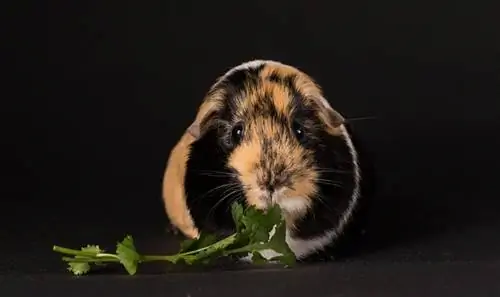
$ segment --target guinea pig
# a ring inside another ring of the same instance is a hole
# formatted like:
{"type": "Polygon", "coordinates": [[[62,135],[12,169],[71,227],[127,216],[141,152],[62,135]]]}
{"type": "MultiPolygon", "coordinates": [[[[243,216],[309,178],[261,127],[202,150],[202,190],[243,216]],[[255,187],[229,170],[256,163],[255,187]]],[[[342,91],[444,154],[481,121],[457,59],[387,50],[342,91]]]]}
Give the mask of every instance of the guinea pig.
{"type": "Polygon", "coordinates": [[[304,260],[329,251],[346,233],[354,218],[363,197],[363,172],[361,168],[360,156],[345,118],[330,105],[318,84],[309,76],[297,68],[280,62],[268,60],[253,60],[234,67],[217,79],[204,98],[193,121],[170,152],[163,180],[163,197],[166,213],[172,225],[188,238],[197,238],[202,230],[229,232],[234,228],[230,211],[232,203],[236,201],[262,209],[272,205],[279,205],[285,218],[287,228],[286,241],[298,260],[304,260]]]}

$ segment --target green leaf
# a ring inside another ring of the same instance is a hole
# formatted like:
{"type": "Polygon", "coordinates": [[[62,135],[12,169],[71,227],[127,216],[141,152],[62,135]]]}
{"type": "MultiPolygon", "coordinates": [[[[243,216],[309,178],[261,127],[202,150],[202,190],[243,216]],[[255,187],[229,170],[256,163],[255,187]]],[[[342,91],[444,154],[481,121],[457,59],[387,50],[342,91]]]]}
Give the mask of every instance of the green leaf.
{"type": "MultiPolygon", "coordinates": [[[[187,255],[195,258],[184,259],[188,264],[192,264],[200,262],[204,264],[209,264],[213,260],[214,260],[218,257],[223,255],[224,251],[229,247],[233,245],[236,239],[236,234],[232,235],[218,241],[214,240],[216,237],[209,237],[215,241],[210,244],[201,247],[197,250],[193,251],[198,253],[191,255],[187,255]]],[[[210,240],[206,242],[211,242],[210,240]]]]}
{"type": "Polygon", "coordinates": [[[216,235],[207,233],[202,233],[198,240],[197,244],[197,248],[203,248],[209,246],[218,242],[218,239],[216,235]]]}
{"type": "MultiPolygon", "coordinates": [[[[97,256],[97,254],[104,252],[98,245],[88,245],[80,249],[87,254],[85,256],[81,255],[77,255],[72,258],[75,261],[71,261],[71,258],[68,259],[68,270],[75,275],[82,275],[88,273],[91,269],[91,264],[87,262],[81,261],[87,259],[91,259],[97,256]]],[[[99,265],[103,265],[103,262],[96,262],[92,264],[99,265]]]]}
{"type": "Polygon", "coordinates": [[[242,205],[236,202],[232,204],[232,206],[231,211],[233,220],[235,224],[236,231],[237,233],[241,231],[241,230],[244,226],[242,221],[244,221],[242,219],[244,215],[244,209],[242,205]]]}
{"type": "Polygon", "coordinates": [[[196,263],[197,261],[198,260],[196,255],[185,255],[183,256],[178,258],[174,263],[184,262],[185,264],[192,265],[196,263]]]}
{"type": "Polygon", "coordinates": [[[182,253],[187,252],[193,250],[195,250],[194,245],[196,244],[197,240],[195,239],[185,239],[185,240],[181,242],[180,247],[179,253],[182,253]]]}
{"type": "Polygon", "coordinates": [[[273,261],[278,261],[288,266],[293,266],[296,262],[296,258],[294,254],[288,245],[286,241],[286,225],[283,219],[278,225],[276,225],[274,234],[272,236],[267,245],[268,247],[281,255],[281,256],[276,257],[269,260],[273,261]]]}
{"type": "Polygon", "coordinates": [[[269,234],[275,225],[279,224],[281,219],[281,211],[278,206],[274,206],[265,211],[260,210],[253,207],[249,207],[246,211],[242,219],[242,221],[245,227],[242,232],[246,233],[250,237],[250,243],[268,242],[269,238],[269,234]]]}
{"type": "Polygon", "coordinates": [[[187,264],[191,265],[201,261],[205,264],[211,260],[209,256],[210,253],[213,254],[215,253],[213,245],[217,244],[218,240],[216,235],[201,232],[198,239],[187,239],[181,243],[181,248],[178,254],[188,253],[193,252],[200,250],[198,253],[186,255],[182,255],[179,260],[183,261],[187,264]],[[210,249],[206,248],[210,247],[210,249]]]}
{"type": "Polygon", "coordinates": [[[236,202],[232,206],[232,216],[237,230],[235,234],[236,236],[233,244],[229,249],[229,254],[235,253],[235,249],[239,253],[244,253],[248,251],[252,251],[254,246],[259,243],[266,243],[269,239],[269,233],[272,228],[274,221],[278,218],[279,223],[279,209],[273,208],[270,209],[266,212],[253,206],[248,206],[244,208],[236,202]]]}
{"type": "Polygon", "coordinates": [[[128,235],[121,242],[117,243],[117,248],[116,253],[121,263],[130,275],[134,275],[137,271],[137,267],[140,260],[140,255],[137,253],[132,236],[128,235]]]}
{"type": "Polygon", "coordinates": [[[252,264],[256,264],[258,265],[265,264],[269,261],[261,255],[258,251],[255,251],[251,254],[252,258],[252,264]]]}
{"type": "Polygon", "coordinates": [[[202,232],[198,238],[199,239],[190,239],[184,240],[181,244],[180,252],[178,253],[183,253],[196,250],[202,248],[206,247],[213,244],[217,242],[217,238],[214,234],[204,233],[202,232]]]}
{"type": "Polygon", "coordinates": [[[286,232],[286,225],[279,206],[273,206],[266,211],[260,210],[253,207],[248,207],[244,212],[241,218],[243,226],[239,233],[237,233],[235,243],[230,249],[225,251],[225,255],[242,255],[250,253],[254,262],[271,261],[278,261],[287,265],[293,265],[295,257],[289,248],[285,238],[286,232]],[[279,256],[272,259],[266,259],[259,251],[270,249],[275,251],[279,256]]]}
{"type": "Polygon", "coordinates": [[[101,249],[100,248],[98,245],[87,245],[86,247],[82,247],[81,250],[85,252],[94,253],[96,256],[99,253],[104,253],[105,251],[101,249]]]}
{"type": "Polygon", "coordinates": [[[274,225],[276,225],[280,223],[283,219],[282,213],[280,207],[277,205],[275,205],[271,207],[263,214],[268,222],[268,226],[272,229],[274,225]]]}
{"type": "Polygon", "coordinates": [[[89,272],[90,271],[90,267],[89,263],[81,262],[68,262],[68,271],[72,272],[73,274],[78,276],[83,275],[89,272]]]}

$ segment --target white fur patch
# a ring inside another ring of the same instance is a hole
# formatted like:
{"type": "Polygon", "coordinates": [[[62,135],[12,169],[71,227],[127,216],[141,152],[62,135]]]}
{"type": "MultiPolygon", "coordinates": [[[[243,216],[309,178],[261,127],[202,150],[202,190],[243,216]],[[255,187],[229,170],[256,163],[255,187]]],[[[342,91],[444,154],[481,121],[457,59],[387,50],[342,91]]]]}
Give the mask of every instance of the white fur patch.
{"type": "Polygon", "coordinates": [[[253,60],[245,62],[234,67],[229,70],[222,76],[220,80],[222,80],[229,76],[235,72],[244,69],[252,69],[256,68],[265,64],[280,65],[285,65],[280,62],[272,60],[255,59],[257,60],[253,60]]]}
{"type": "Polygon", "coordinates": [[[253,61],[248,61],[238,65],[232,68],[224,74],[224,77],[230,76],[233,73],[240,70],[245,69],[251,69],[256,68],[264,64],[268,61],[264,60],[251,60],[253,61]]]}
{"type": "Polygon", "coordinates": [[[301,197],[287,197],[279,202],[280,207],[285,211],[291,213],[303,212],[307,209],[309,205],[308,200],[301,197]]]}

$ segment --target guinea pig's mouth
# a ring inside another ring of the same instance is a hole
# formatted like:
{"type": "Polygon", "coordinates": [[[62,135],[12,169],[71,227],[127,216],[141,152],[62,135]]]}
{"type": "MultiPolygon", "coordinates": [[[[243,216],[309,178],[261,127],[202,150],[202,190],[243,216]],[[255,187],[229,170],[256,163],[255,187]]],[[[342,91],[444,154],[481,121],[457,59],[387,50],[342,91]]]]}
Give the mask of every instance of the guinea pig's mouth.
{"type": "Polygon", "coordinates": [[[270,193],[266,191],[262,191],[259,200],[259,208],[266,209],[271,206],[278,205],[284,213],[290,214],[297,213],[302,213],[309,207],[308,200],[303,197],[299,197],[287,195],[287,189],[285,188],[280,189],[280,190],[270,193]]]}
{"type": "Polygon", "coordinates": [[[303,213],[308,207],[308,200],[303,197],[299,197],[295,196],[293,191],[286,187],[282,187],[275,189],[267,189],[259,187],[255,187],[249,194],[252,193],[248,197],[248,202],[252,205],[259,209],[264,210],[276,205],[286,214],[290,214],[303,213]]]}
{"type": "Polygon", "coordinates": [[[261,190],[260,193],[259,197],[259,201],[261,202],[263,207],[266,208],[272,206],[277,205],[281,207],[282,202],[286,199],[285,194],[286,188],[280,188],[280,189],[272,191],[261,190]]]}
{"type": "Polygon", "coordinates": [[[272,204],[270,203],[276,202],[276,198],[277,198],[275,193],[270,193],[272,192],[262,189],[260,189],[256,192],[258,192],[258,196],[261,201],[267,204],[272,204]]]}

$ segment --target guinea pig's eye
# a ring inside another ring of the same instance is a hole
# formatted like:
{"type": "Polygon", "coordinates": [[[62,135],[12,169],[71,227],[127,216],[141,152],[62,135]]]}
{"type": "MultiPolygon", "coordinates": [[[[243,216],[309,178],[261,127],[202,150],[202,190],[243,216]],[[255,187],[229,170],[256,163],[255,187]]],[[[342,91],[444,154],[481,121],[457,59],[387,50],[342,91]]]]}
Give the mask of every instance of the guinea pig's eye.
{"type": "Polygon", "coordinates": [[[242,123],[238,123],[232,128],[231,133],[231,140],[233,145],[235,145],[239,143],[243,137],[243,125],[242,123]]]}
{"type": "Polygon", "coordinates": [[[298,141],[302,143],[304,140],[305,142],[305,133],[303,127],[299,123],[295,122],[292,125],[292,129],[295,136],[298,140],[298,141]]]}

